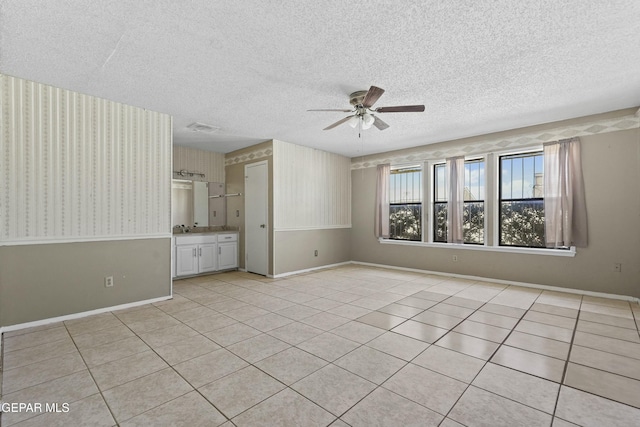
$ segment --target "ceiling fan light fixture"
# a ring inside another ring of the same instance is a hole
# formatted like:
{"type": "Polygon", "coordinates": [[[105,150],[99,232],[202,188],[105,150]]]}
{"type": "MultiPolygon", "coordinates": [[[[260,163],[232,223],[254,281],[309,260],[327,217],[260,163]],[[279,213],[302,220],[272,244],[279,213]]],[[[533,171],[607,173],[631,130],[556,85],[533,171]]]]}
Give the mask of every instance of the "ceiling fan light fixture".
{"type": "Polygon", "coordinates": [[[353,116],[348,116],[324,128],[323,130],[329,130],[347,122],[353,128],[358,127],[359,131],[369,129],[374,126],[379,130],[386,130],[389,125],[371,113],[421,112],[425,111],[425,105],[407,105],[383,107],[373,109],[371,108],[385,91],[378,87],[372,85],[368,91],[359,91],[355,92],[350,95],[350,104],[354,107],[353,110],[333,109],[312,109],[306,111],[331,111],[352,112],[353,116]]]}
{"type": "Polygon", "coordinates": [[[371,128],[375,120],[374,116],[368,113],[366,113],[362,115],[363,125],[363,129],[366,129],[364,130],[371,128]]]}

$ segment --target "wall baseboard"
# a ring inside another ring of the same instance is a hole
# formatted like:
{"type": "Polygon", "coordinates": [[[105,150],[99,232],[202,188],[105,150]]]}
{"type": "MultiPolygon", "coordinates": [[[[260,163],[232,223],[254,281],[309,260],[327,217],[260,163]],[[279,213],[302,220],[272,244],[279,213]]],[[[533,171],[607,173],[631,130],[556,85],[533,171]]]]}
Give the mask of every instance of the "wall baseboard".
{"type": "Polygon", "coordinates": [[[560,292],[619,300],[634,302],[640,305],[640,298],[629,296],[590,291],[577,289],[531,283],[489,278],[480,276],[465,275],[452,273],[434,271],[418,269],[388,265],[355,261],[350,261],[351,264],[398,270],[428,274],[472,280],[509,285],[560,292]]]}
{"type": "Polygon", "coordinates": [[[77,313],[29,322],[19,324],[0,327],[0,335],[3,333],[22,329],[36,327],[59,322],[77,319],[107,312],[121,310],[171,299],[174,295],[170,295],[166,296],[145,300],[113,306],[77,313]]]}
{"type": "Polygon", "coordinates": [[[318,270],[332,268],[352,264],[352,261],[347,261],[345,262],[337,263],[300,270],[290,272],[282,273],[275,275],[269,275],[266,277],[275,278],[280,278],[294,275],[299,274],[310,272],[318,270]]]}
{"type": "MultiPolygon", "coordinates": [[[[640,298],[629,296],[590,291],[546,285],[522,282],[518,282],[484,277],[434,271],[380,264],[355,261],[347,261],[339,263],[315,267],[306,269],[266,276],[272,278],[280,278],[325,269],[333,268],[348,265],[359,265],[435,275],[446,277],[450,277],[494,283],[561,292],[634,302],[640,305],[640,298]]],[[[47,324],[77,319],[107,312],[121,310],[171,299],[173,295],[166,296],[108,307],[77,313],[25,323],[0,327],[0,335],[5,332],[46,325],[47,324]]]]}

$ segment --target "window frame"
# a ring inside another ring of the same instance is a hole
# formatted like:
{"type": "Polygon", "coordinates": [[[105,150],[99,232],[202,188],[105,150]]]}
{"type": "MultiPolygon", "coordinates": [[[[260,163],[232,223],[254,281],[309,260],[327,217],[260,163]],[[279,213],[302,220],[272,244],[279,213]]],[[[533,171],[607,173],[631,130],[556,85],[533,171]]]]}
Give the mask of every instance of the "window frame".
{"type": "MultiPolygon", "coordinates": [[[[468,242],[464,242],[463,245],[487,246],[487,200],[487,163],[488,161],[487,156],[470,156],[469,158],[465,157],[464,161],[466,166],[467,162],[482,162],[484,171],[484,193],[482,199],[476,200],[464,200],[463,204],[470,203],[475,203],[482,202],[484,214],[483,227],[483,241],[480,243],[468,242]]],[[[431,162],[430,167],[433,184],[430,190],[431,201],[430,212],[430,216],[432,220],[430,226],[431,230],[431,234],[429,242],[436,244],[445,244],[449,242],[439,240],[435,241],[436,228],[435,207],[439,204],[447,204],[449,201],[436,201],[436,168],[446,164],[445,160],[431,162]]]]}
{"type": "MultiPolygon", "coordinates": [[[[423,162],[417,162],[419,163],[411,162],[413,163],[391,165],[390,170],[391,170],[389,180],[391,180],[391,176],[394,170],[398,170],[414,168],[420,170],[420,193],[421,199],[419,203],[420,205],[420,235],[418,240],[403,239],[391,237],[391,230],[392,226],[390,217],[391,213],[389,211],[389,232],[390,236],[387,240],[403,242],[423,242],[425,237],[425,232],[424,225],[426,221],[425,214],[425,183],[424,174],[425,166],[423,162]]],[[[389,207],[391,212],[391,205],[405,205],[410,203],[395,203],[391,202],[391,196],[389,193],[389,207]]],[[[389,183],[389,191],[391,194],[391,182],[389,183]]],[[[415,201],[409,204],[417,204],[415,201]]]]}
{"type": "Polygon", "coordinates": [[[499,184],[499,160],[500,156],[538,152],[542,150],[542,145],[517,148],[511,148],[481,153],[476,153],[465,157],[465,161],[483,158],[485,162],[485,183],[484,206],[485,211],[484,226],[484,244],[460,244],[440,242],[434,242],[433,237],[434,188],[435,182],[431,169],[434,165],[444,163],[444,159],[439,158],[407,163],[400,163],[392,165],[393,168],[416,165],[422,165],[423,189],[422,214],[422,241],[414,241],[379,238],[379,243],[384,244],[433,248],[509,253],[550,256],[575,257],[576,251],[575,246],[565,249],[542,248],[499,245],[499,184]]]}
{"type": "MultiPolygon", "coordinates": [[[[517,156],[524,157],[544,155],[542,149],[524,152],[508,153],[501,153],[496,156],[497,182],[497,196],[496,200],[497,212],[496,218],[497,224],[497,238],[495,241],[496,246],[503,247],[507,247],[539,249],[550,249],[543,246],[517,245],[513,245],[503,244],[502,239],[502,227],[503,225],[501,220],[502,210],[502,203],[505,202],[528,201],[539,201],[544,203],[544,194],[542,197],[516,198],[502,199],[502,170],[501,163],[503,158],[508,157],[515,157],[517,156]]],[[[535,178],[535,165],[534,167],[534,180],[535,178]]],[[[544,233],[542,238],[544,242],[544,233]]]]}

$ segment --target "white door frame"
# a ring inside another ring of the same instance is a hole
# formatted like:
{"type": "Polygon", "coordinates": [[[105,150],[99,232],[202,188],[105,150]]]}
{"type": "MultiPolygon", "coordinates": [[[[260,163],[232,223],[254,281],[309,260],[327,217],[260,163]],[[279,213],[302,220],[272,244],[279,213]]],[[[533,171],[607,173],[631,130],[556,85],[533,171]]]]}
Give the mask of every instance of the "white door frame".
{"type": "MultiPolygon", "coordinates": [[[[247,215],[246,214],[247,201],[246,181],[248,168],[265,165],[266,167],[266,193],[264,210],[265,214],[265,231],[266,235],[264,251],[266,259],[266,269],[264,272],[264,276],[269,276],[268,269],[269,271],[269,200],[268,196],[269,190],[269,178],[268,161],[264,160],[244,165],[245,187],[245,240],[244,244],[245,252],[245,270],[249,271],[247,263],[248,245],[248,239],[249,231],[246,222],[247,215]]],[[[262,274],[261,272],[257,272],[255,273],[262,274]]]]}

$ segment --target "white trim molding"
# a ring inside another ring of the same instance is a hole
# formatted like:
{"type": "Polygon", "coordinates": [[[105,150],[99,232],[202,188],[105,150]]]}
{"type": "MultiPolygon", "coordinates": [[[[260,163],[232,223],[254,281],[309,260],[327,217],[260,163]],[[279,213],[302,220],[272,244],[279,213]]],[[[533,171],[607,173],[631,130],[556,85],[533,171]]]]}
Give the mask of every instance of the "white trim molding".
{"type": "Polygon", "coordinates": [[[351,264],[354,263],[351,261],[347,261],[345,262],[325,265],[311,268],[305,269],[273,275],[267,275],[267,277],[272,278],[281,278],[299,274],[307,273],[310,272],[325,269],[329,269],[351,264]]]}
{"type": "Polygon", "coordinates": [[[640,303],[640,298],[630,296],[604,293],[577,289],[554,286],[507,280],[490,278],[478,276],[466,275],[444,272],[425,270],[388,265],[355,261],[351,261],[352,264],[381,268],[420,273],[478,281],[501,284],[509,286],[516,286],[574,294],[628,301],[636,303],[640,303]]]}
{"type": "Polygon", "coordinates": [[[444,243],[437,243],[414,241],[388,239],[378,238],[379,243],[383,244],[400,245],[422,247],[444,249],[479,251],[512,253],[517,253],[531,255],[541,255],[567,257],[575,257],[576,253],[576,248],[572,247],[566,250],[560,249],[534,248],[479,245],[444,243]]]}
{"type": "Polygon", "coordinates": [[[108,307],[67,315],[18,324],[0,327],[0,334],[7,332],[41,326],[49,324],[82,318],[107,312],[122,310],[139,306],[168,300],[173,298],[173,294],[168,296],[160,297],[108,307]]]}
{"type": "Polygon", "coordinates": [[[32,239],[34,240],[27,239],[11,241],[0,241],[0,246],[15,246],[28,245],[51,244],[78,243],[89,242],[112,241],[134,240],[155,239],[161,239],[165,238],[170,239],[175,236],[170,233],[158,233],[156,234],[120,236],[106,236],[86,237],[70,238],[66,239],[60,238],[56,238],[47,240],[41,239],[32,239]]]}

